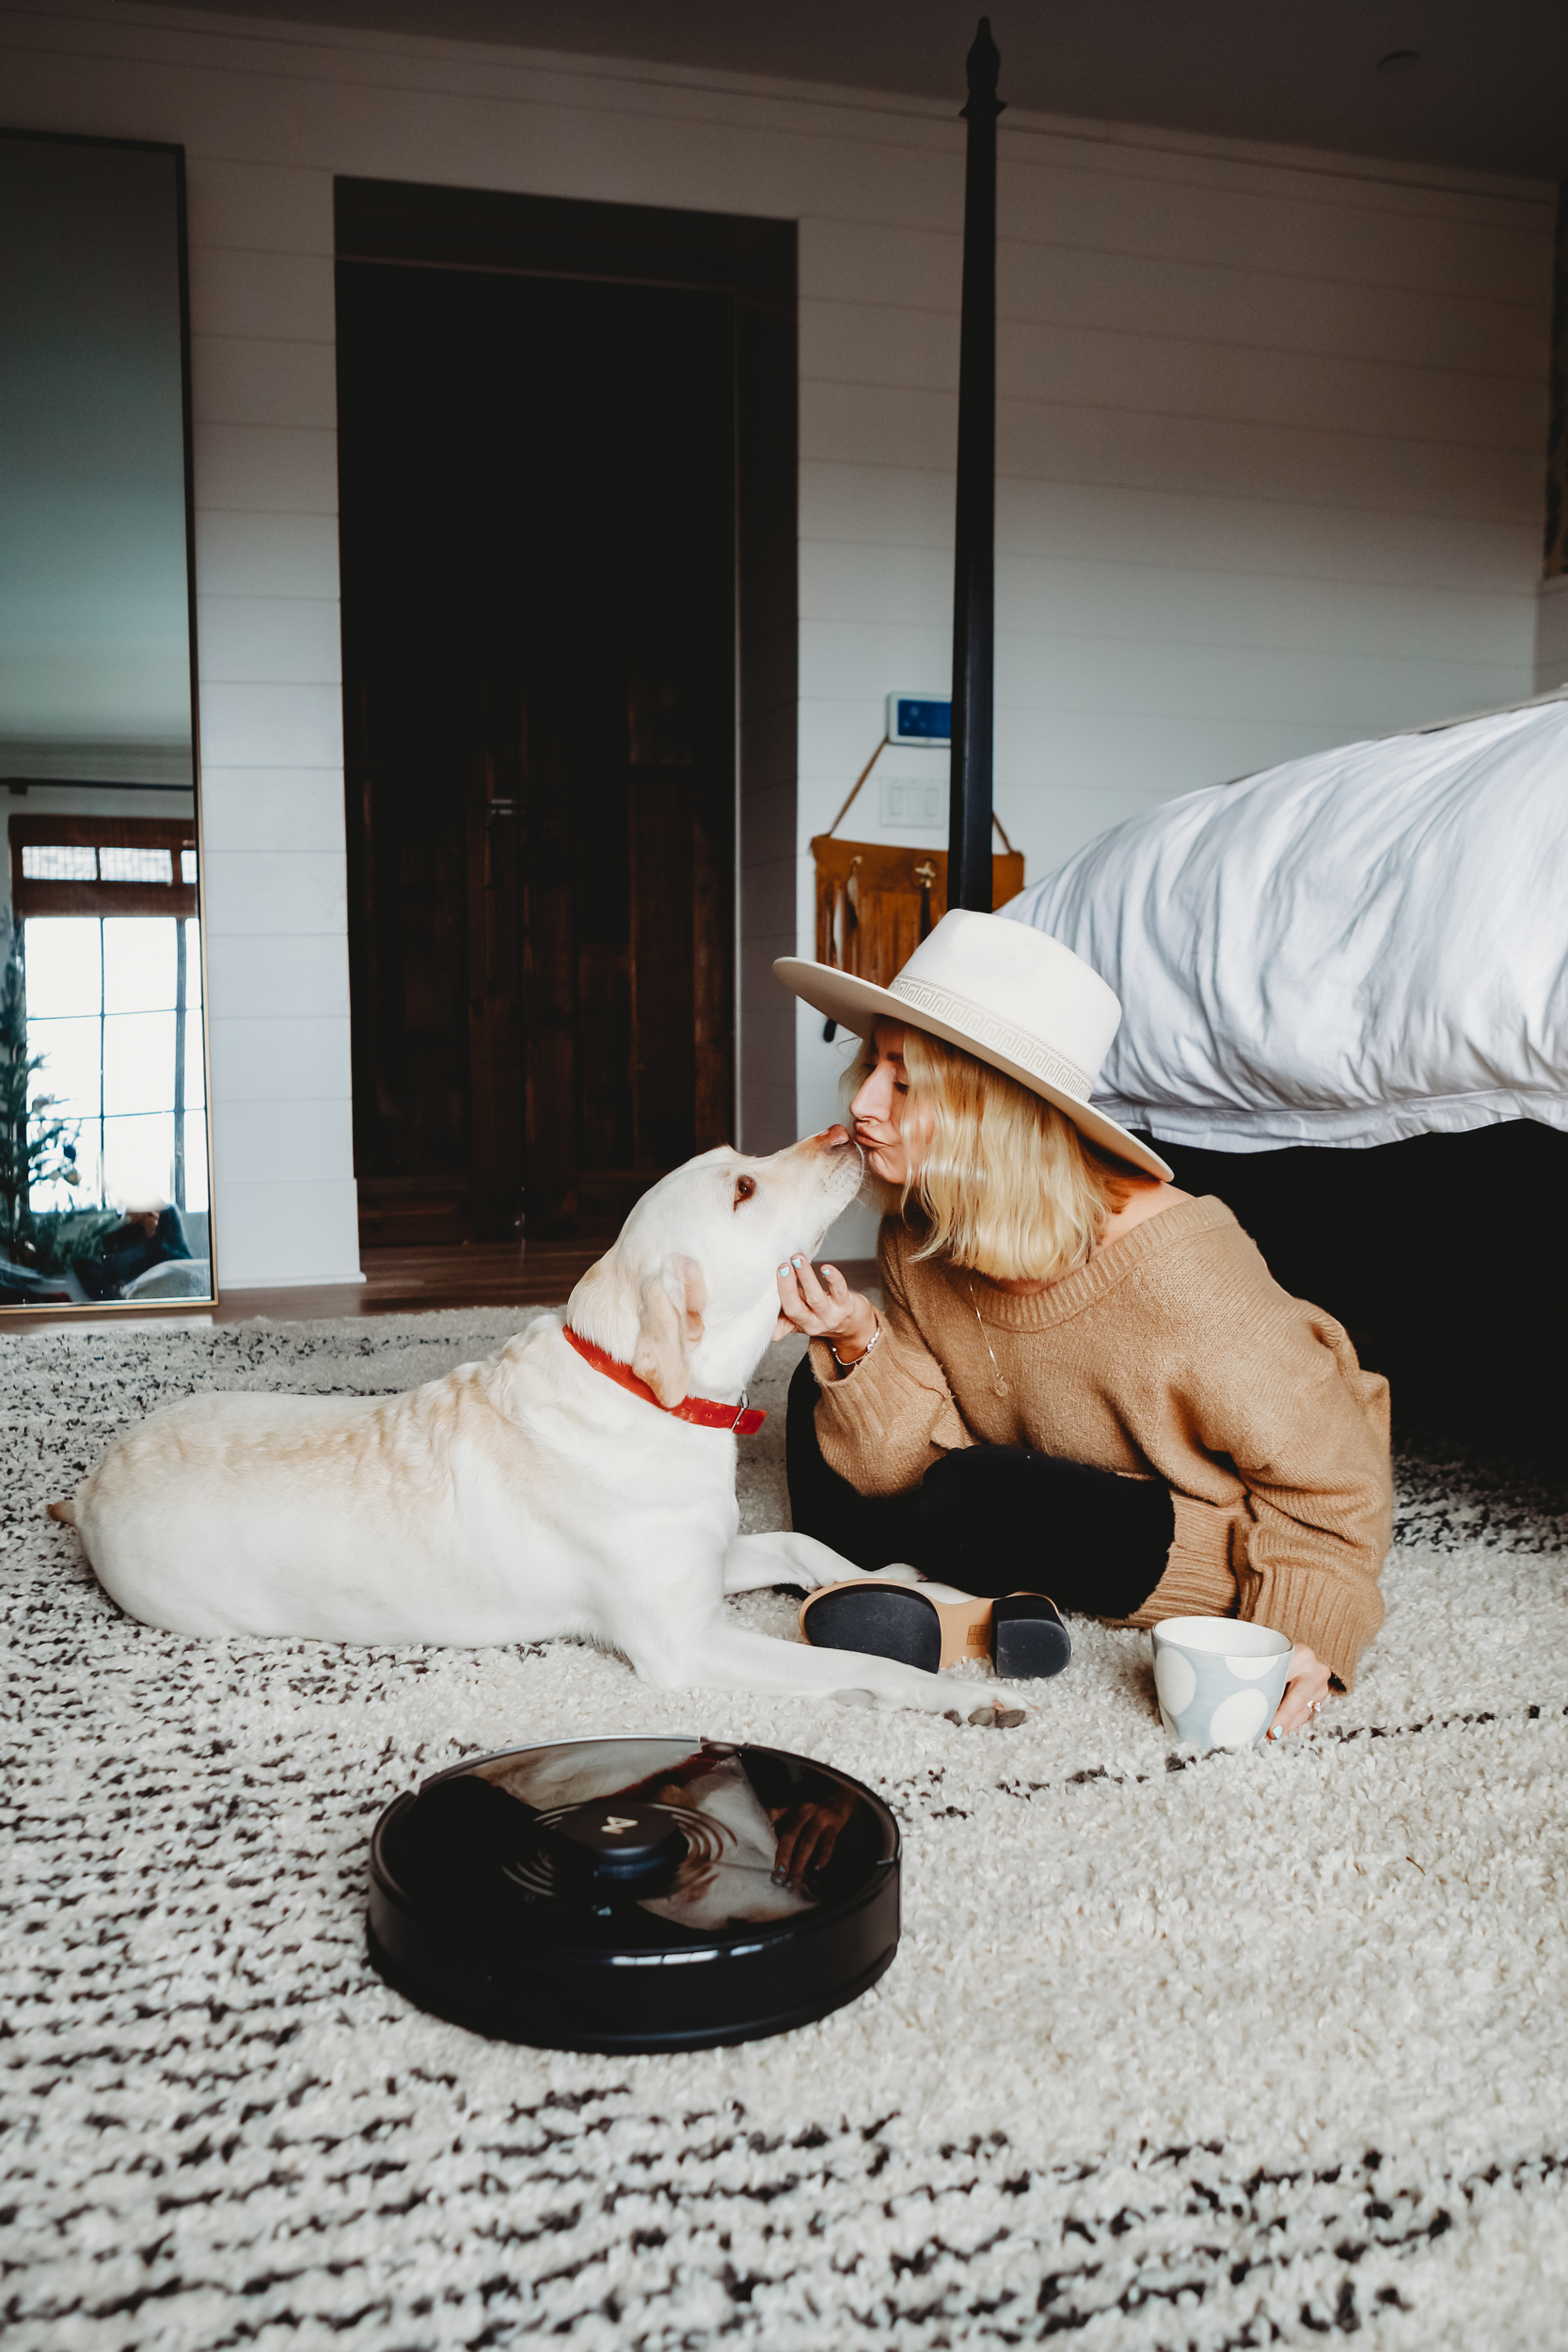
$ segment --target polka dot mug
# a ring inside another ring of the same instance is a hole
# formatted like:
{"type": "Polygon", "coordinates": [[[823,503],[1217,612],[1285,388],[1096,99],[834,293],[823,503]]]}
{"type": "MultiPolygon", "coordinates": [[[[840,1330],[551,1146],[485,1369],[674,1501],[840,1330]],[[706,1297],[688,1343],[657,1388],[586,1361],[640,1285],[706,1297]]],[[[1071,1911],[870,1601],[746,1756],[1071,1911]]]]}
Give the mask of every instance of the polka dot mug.
{"type": "Polygon", "coordinates": [[[1198,1748],[1242,1749],[1260,1743],[1279,1706],[1293,1645],[1289,1637],[1263,1626],[1231,1619],[1192,1616],[1165,1619],[1153,1628],[1155,1687],[1165,1732],[1198,1748]]]}

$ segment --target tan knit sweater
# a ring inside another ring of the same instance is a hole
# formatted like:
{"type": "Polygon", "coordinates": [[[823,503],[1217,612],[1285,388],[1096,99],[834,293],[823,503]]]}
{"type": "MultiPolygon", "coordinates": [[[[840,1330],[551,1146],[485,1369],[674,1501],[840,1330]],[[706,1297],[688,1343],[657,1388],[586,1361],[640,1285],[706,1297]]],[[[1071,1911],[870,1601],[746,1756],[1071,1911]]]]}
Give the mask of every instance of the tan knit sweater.
{"type": "Polygon", "coordinates": [[[1323,1311],[1286,1295],[1224,1203],[1209,1198],[1177,1204],[1132,1228],[1082,1268],[1034,1296],[1016,1296],[943,1262],[913,1262],[918,1239],[898,1218],[884,1218],[879,1239],[883,1339],[848,1376],[838,1376],[824,1343],[813,1343],[818,1437],[826,1461],[863,1494],[888,1494],[912,1487],[945,1452],[974,1443],[1017,1444],[1118,1472],[1164,1479],[1172,1490],[1176,1530],[1164,1578],[1131,1623],[1145,1627],[1170,1615],[1236,1613],[1307,1642],[1348,1687],[1359,1654],[1383,1619],[1377,1579],[1392,1534],[1387,1382],[1361,1369],[1344,1329],[1323,1311]]]}

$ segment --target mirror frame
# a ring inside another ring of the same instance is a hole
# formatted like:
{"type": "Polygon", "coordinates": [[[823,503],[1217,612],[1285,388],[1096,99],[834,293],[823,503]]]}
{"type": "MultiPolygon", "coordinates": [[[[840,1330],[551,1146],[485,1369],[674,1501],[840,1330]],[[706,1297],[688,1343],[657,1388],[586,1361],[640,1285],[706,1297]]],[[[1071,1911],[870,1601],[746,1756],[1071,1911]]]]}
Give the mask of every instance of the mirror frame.
{"type": "Polygon", "coordinates": [[[210,1039],[211,1018],[206,895],[207,859],[204,826],[200,744],[193,436],[193,413],[185,152],[182,143],[45,131],[0,123],[0,138],[39,144],[155,153],[169,157],[174,173],[176,268],[178,285],[192,786],[197,840],[204,1130],[207,1153],[210,1287],[207,1298],[182,1300],[128,1299],[55,1302],[30,1307],[0,1307],[0,1333],[35,1329],[58,1322],[124,1316],[138,1320],[209,1320],[220,1298],[216,1228],[210,1039]]]}

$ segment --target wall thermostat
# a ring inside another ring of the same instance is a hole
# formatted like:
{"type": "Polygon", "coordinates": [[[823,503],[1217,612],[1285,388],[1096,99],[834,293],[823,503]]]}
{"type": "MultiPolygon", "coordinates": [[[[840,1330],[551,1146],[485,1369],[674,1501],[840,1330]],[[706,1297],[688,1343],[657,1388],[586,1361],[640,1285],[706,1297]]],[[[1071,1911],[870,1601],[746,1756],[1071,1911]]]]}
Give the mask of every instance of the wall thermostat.
{"type": "Polygon", "coordinates": [[[887,698],[886,738],[890,743],[908,745],[948,745],[951,734],[951,699],[893,691],[887,698]]]}

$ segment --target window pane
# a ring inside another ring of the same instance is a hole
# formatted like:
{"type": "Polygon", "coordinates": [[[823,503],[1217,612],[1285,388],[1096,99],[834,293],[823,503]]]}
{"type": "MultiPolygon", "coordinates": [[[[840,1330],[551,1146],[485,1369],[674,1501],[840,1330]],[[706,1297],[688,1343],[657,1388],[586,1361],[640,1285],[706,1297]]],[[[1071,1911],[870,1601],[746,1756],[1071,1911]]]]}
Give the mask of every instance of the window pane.
{"type": "Polygon", "coordinates": [[[205,1102],[201,1024],[198,1010],[187,1014],[185,1046],[185,1103],[187,1110],[200,1117],[205,1102]]]}
{"type": "Polygon", "coordinates": [[[175,1018],[172,1011],[115,1015],[103,1024],[103,1089],[105,1114],[114,1118],[142,1112],[172,1110],[173,1091],[175,1018]]]}
{"type": "Polygon", "coordinates": [[[24,879],[44,882],[93,882],[96,878],[95,851],[89,845],[24,845],[22,851],[22,870],[24,879]]]}
{"type": "Polygon", "coordinates": [[[112,1119],[105,1122],[104,1152],[104,1189],[111,1201],[129,1207],[162,1205],[172,1198],[173,1114],[166,1113],[112,1119]]]}
{"type": "Polygon", "coordinates": [[[198,878],[198,852],[193,849],[185,849],[181,851],[182,869],[181,880],[183,884],[194,885],[198,878]]]}
{"type": "Polygon", "coordinates": [[[87,1190],[86,1179],[80,1188],[69,1187],[63,1181],[55,1180],[45,1184],[31,1185],[29,1192],[29,1207],[37,1216],[57,1212],[71,1213],[84,1209],[92,1209],[99,1205],[97,1196],[87,1190]]]}
{"type": "Polygon", "coordinates": [[[202,1001],[201,939],[199,918],[185,918],[186,954],[186,1007],[198,1011],[202,1001]]]}
{"type": "Polygon", "coordinates": [[[82,1125],[76,1138],[76,1168],[80,1180],[78,1186],[71,1188],[68,1200],[63,1186],[51,1187],[46,1205],[53,1207],[67,1206],[80,1210],[106,1206],[100,1150],[101,1128],[99,1120],[95,1118],[82,1125]]]}
{"type": "Polygon", "coordinates": [[[103,882],[171,883],[172,879],[172,851],[166,848],[104,847],[98,850],[100,877],[103,882]]]}
{"type": "Polygon", "coordinates": [[[105,1010],[111,1014],[163,1010],[175,1005],[175,917],[107,917],[103,922],[104,990],[105,1010]]]}
{"type": "MultiPolygon", "coordinates": [[[[184,1209],[190,1213],[207,1213],[209,1206],[209,1183],[206,1154],[205,1117],[199,1110],[193,1116],[187,1115],[185,1125],[185,1191],[184,1209]]],[[[207,1246],[199,1233],[190,1232],[186,1225],[193,1254],[208,1255],[207,1246]]]]}
{"type": "Polygon", "coordinates": [[[101,927],[97,917],[30,917],[23,928],[29,1020],[70,1014],[99,1012],[101,993],[101,927]]]}
{"type": "Polygon", "coordinates": [[[29,1055],[42,1054],[45,1065],[35,1076],[28,1090],[30,1101],[40,1092],[59,1098],[53,1117],[96,1120],[99,1112],[100,1022],[95,1016],[28,1022],[29,1055]]]}

